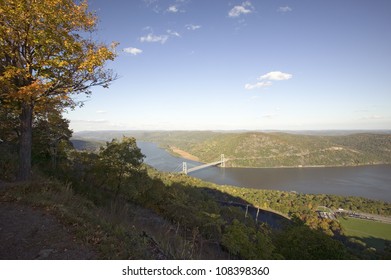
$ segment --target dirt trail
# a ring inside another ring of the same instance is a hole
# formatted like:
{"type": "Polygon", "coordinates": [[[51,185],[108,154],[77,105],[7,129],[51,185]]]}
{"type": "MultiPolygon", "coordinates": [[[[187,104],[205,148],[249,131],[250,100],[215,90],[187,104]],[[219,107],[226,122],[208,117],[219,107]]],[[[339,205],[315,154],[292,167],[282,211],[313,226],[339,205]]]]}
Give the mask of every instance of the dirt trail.
{"type": "Polygon", "coordinates": [[[63,260],[72,259],[96,259],[97,255],[92,249],[88,248],[77,242],[72,233],[51,214],[44,210],[35,208],[17,203],[9,202],[0,202],[0,259],[16,260],[17,259],[29,260],[36,259],[59,259],[63,260]]]}

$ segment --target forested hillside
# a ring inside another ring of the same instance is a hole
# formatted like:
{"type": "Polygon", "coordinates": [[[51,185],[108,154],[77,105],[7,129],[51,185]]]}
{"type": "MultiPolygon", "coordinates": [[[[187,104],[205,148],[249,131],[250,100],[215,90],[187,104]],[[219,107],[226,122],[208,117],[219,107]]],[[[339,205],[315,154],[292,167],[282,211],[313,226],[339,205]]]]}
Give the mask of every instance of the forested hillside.
{"type": "Polygon", "coordinates": [[[72,139],[71,141],[74,148],[78,150],[91,151],[98,151],[100,147],[104,145],[104,141],[98,141],[88,140],[88,141],[80,139],[72,139]]]}
{"type": "Polygon", "coordinates": [[[172,151],[174,147],[185,151],[197,157],[202,161],[207,162],[215,161],[222,154],[229,159],[228,166],[235,167],[280,167],[315,166],[346,166],[380,164],[391,164],[391,134],[360,133],[358,134],[327,136],[323,135],[309,135],[285,133],[276,133],[250,132],[238,133],[195,131],[151,132],[133,131],[112,132],[93,132],[76,134],[86,139],[103,140],[114,136],[118,138],[121,134],[135,137],[139,140],[159,143],[164,148],[172,151]]]}

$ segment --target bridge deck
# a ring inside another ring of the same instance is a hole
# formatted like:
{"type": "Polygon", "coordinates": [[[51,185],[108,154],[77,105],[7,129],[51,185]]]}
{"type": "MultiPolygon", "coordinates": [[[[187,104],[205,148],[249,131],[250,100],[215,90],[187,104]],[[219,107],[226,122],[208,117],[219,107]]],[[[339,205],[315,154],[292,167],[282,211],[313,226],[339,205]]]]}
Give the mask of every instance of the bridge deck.
{"type": "Polygon", "coordinates": [[[187,173],[193,172],[198,170],[212,166],[213,166],[221,164],[221,160],[218,161],[214,162],[213,162],[191,168],[187,170],[187,173]]]}

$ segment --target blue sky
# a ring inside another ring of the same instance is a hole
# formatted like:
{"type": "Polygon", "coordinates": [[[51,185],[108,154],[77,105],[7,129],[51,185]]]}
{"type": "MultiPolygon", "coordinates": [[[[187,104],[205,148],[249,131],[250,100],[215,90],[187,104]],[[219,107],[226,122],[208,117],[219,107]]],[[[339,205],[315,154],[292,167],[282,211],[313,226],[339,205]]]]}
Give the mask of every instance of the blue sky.
{"type": "Polygon", "coordinates": [[[120,42],[117,59],[107,65],[121,77],[107,89],[93,88],[93,93],[84,106],[64,115],[71,120],[70,126],[74,131],[116,129],[173,130],[246,129],[250,130],[365,129],[391,129],[391,1],[387,0],[252,0],[248,1],[200,0],[90,0],[90,9],[96,11],[99,21],[96,39],[108,44],[113,41],[120,42]]]}

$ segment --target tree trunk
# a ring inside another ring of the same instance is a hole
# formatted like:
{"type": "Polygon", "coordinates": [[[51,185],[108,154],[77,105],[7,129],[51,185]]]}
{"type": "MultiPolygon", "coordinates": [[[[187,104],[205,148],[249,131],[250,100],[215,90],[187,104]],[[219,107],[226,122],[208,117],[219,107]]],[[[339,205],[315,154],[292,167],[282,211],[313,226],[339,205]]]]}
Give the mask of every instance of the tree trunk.
{"type": "Polygon", "coordinates": [[[33,105],[25,100],[22,104],[22,111],[20,117],[21,125],[19,149],[19,164],[18,181],[26,181],[30,180],[31,174],[31,161],[32,139],[32,125],[33,105]]]}

